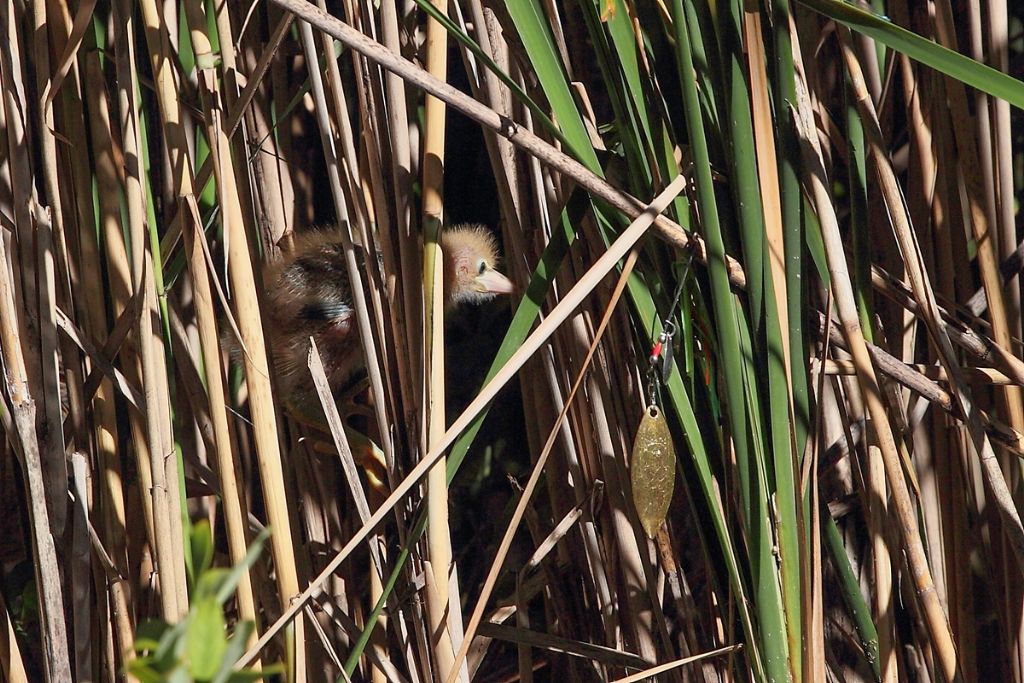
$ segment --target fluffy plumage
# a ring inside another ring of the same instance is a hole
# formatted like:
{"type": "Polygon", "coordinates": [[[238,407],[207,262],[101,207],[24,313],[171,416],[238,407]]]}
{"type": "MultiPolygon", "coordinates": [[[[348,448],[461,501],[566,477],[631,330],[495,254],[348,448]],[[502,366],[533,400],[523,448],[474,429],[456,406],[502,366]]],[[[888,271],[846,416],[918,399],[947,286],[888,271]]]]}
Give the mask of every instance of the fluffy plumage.
{"type": "MultiPolygon", "coordinates": [[[[298,238],[290,254],[267,267],[264,280],[267,284],[268,309],[266,313],[272,355],[285,395],[292,400],[313,391],[306,363],[309,336],[314,339],[320,352],[328,381],[335,390],[351,378],[363,365],[343,249],[339,236],[334,231],[320,231],[305,234],[298,238]]],[[[512,291],[512,283],[495,268],[498,257],[497,245],[491,233],[483,226],[463,225],[445,229],[441,238],[444,263],[446,309],[465,303],[479,303],[512,291]]]]}

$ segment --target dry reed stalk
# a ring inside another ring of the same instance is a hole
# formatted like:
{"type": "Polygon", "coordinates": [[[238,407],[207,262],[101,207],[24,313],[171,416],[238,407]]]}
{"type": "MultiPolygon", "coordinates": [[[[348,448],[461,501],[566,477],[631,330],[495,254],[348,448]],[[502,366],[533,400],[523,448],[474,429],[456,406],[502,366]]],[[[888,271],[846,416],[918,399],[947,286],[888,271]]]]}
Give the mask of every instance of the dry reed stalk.
{"type": "MultiPolygon", "coordinates": [[[[21,201],[13,201],[14,235],[18,239],[12,239],[10,256],[13,272],[22,274],[14,282],[16,302],[21,300],[24,311],[17,318],[21,337],[35,340],[39,335],[35,311],[38,298],[34,257],[31,250],[34,241],[32,212],[36,206],[29,140],[30,132],[22,84],[26,82],[22,70],[18,26],[23,17],[17,7],[9,3],[0,3],[0,27],[4,40],[0,40],[0,64],[6,120],[7,157],[10,169],[10,196],[21,201]]],[[[31,353],[25,356],[27,379],[30,391],[37,393],[42,390],[40,383],[41,374],[39,354],[31,353]]]]}
{"type": "MultiPolygon", "coordinates": [[[[390,200],[394,203],[391,214],[394,236],[390,240],[381,234],[385,257],[390,251],[392,263],[397,252],[402,283],[421,282],[422,270],[417,237],[413,229],[412,202],[413,164],[409,131],[408,106],[404,80],[396,72],[384,71],[383,76],[386,119],[377,127],[385,132],[376,140],[381,161],[390,159],[390,200]]],[[[406,361],[408,390],[405,394],[405,422],[409,425],[425,424],[422,392],[423,380],[417,369],[423,368],[423,303],[415,287],[399,286],[395,296],[401,298],[401,313],[392,309],[397,338],[401,341],[408,357],[406,361]]],[[[379,21],[381,36],[386,49],[397,55],[401,53],[399,34],[399,20],[395,0],[381,0],[379,21]]],[[[407,442],[417,444],[421,450],[425,448],[425,434],[415,427],[407,442]]],[[[375,70],[382,71],[377,63],[371,61],[375,70]]]]}
{"type": "MultiPolygon", "coordinates": [[[[358,152],[353,133],[347,100],[337,59],[333,57],[333,38],[321,32],[318,36],[325,59],[329,92],[335,113],[334,122],[334,129],[339,138],[341,177],[345,181],[342,189],[346,197],[346,202],[350,209],[349,218],[364,230],[368,221],[367,209],[364,198],[358,152]]],[[[357,55],[353,55],[357,82],[362,82],[359,72],[362,65],[357,55]]],[[[365,92],[363,88],[358,88],[357,94],[361,110],[366,111],[364,99],[365,92]]],[[[318,0],[318,6],[326,12],[325,0],[318,0]]]]}
{"type": "MultiPolygon", "coordinates": [[[[213,437],[214,455],[219,476],[229,554],[233,565],[241,564],[246,554],[248,543],[245,502],[239,489],[240,469],[230,431],[219,339],[208,265],[208,254],[198,220],[194,218],[184,230],[187,264],[194,291],[193,308],[197,321],[213,437]]],[[[202,7],[196,3],[186,3],[186,13],[199,72],[200,91],[207,123],[206,130],[211,147],[211,159],[225,231],[229,233],[231,224],[243,221],[233,181],[235,173],[228,136],[220,125],[224,119],[218,106],[219,93],[213,71],[214,57],[206,31],[207,19],[202,7]]],[[[255,624],[252,640],[259,634],[258,612],[250,571],[244,570],[237,586],[239,617],[255,624]]],[[[231,41],[229,36],[222,36],[222,45],[231,41]]]]}
{"type": "MultiPolygon", "coordinates": [[[[981,164],[972,163],[978,156],[978,146],[973,133],[964,84],[953,79],[946,79],[945,85],[953,121],[953,133],[960,159],[968,161],[959,165],[966,185],[966,196],[970,206],[971,226],[977,246],[977,260],[986,294],[994,338],[997,344],[1013,355],[1012,330],[1004,300],[1002,280],[999,271],[998,235],[980,203],[985,185],[979,175],[981,164]]],[[[1002,392],[1008,422],[1015,430],[1024,432],[1024,395],[1019,387],[1005,387],[1002,392]]],[[[936,5],[936,31],[939,42],[952,49],[956,49],[956,40],[949,0],[943,0],[936,5]]]]}
{"type": "MultiPolygon", "coordinates": [[[[970,168],[961,167],[961,173],[972,176],[976,188],[983,194],[971,199],[983,208],[987,224],[997,228],[997,188],[994,175],[995,167],[993,140],[991,99],[985,92],[975,92],[972,97],[974,109],[970,119],[962,118],[957,122],[971,125],[957,137],[972,137],[976,152],[976,164],[970,164],[970,168]]],[[[985,63],[987,50],[983,40],[984,22],[980,3],[969,3],[966,9],[968,50],[974,59],[985,63]]],[[[943,18],[937,17],[935,32],[940,43],[957,50],[956,44],[943,41],[943,32],[947,36],[953,35],[950,30],[953,23],[942,24],[943,18]]],[[[998,254],[1001,235],[993,232],[993,250],[998,254]]],[[[937,14],[950,10],[937,5],[937,14]]],[[[964,181],[969,187],[972,182],[965,177],[964,181]]],[[[949,20],[952,15],[946,14],[945,21],[949,20]]]]}
{"type": "MultiPolygon", "coordinates": [[[[971,355],[981,364],[995,366],[1011,378],[1015,385],[1024,385],[1024,362],[1008,350],[989,337],[968,326],[947,310],[939,305],[938,310],[942,320],[942,326],[945,333],[955,344],[971,355]]],[[[917,316],[922,316],[918,302],[914,299],[911,287],[907,284],[894,278],[876,266],[872,266],[872,285],[878,292],[891,299],[917,316]]]]}
{"type": "MultiPolygon", "coordinates": [[[[33,131],[40,146],[39,159],[46,199],[38,199],[36,210],[44,213],[35,225],[35,242],[37,263],[39,344],[42,391],[36,398],[46,424],[54,427],[40,432],[40,453],[48,487],[46,493],[52,533],[60,537],[66,521],[68,477],[63,441],[62,418],[60,383],[61,370],[57,336],[56,315],[58,298],[67,303],[69,294],[64,212],[59,175],[55,132],[56,126],[52,102],[44,101],[38,112],[39,120],[33,131]]],[[[45,0],[31,2],[31,26],[33,57],[29,63],[35,75],[37,93],[45,92],[50,84],[49,35],[45,0]]]]}
{"type": "MultiPolygon", "coordinates": [[[[312,376],[315,388],[325,415],[330,432],[361,524],[365,524],[370,515],[369,503],[358,476],[357,466],[332,394],[315,341],[311,339],[311,343],[307,364],[312,376]]],[[[369,539],[368,546],[371,563],[369,575],[370,591],[370,604],[376,604],[383,594],[382,580],[385,570],[385,566],[382,551],[385,546],[384,540],[380,535],[369,539]]],[[[374,664],[371,673],[371,677],[375,683],[384,680],[384,670],[374,664]]],[[[383,620],[380,624],[381,631],[387,628],[383,620]]]]}
{"type": "MultiPolygon", "coordinates": [[[[960,374],[968,381],[984,385],[985,384],[1002,385],[1012,383],[1012,380],[1003,373],[993,368],[985,368],[960,366],[960,374]]],[[[934,381],[949,382],[950,379],[942,365],[922,364],[905,364],[908,370],[934,381]]],[[[852,375],[856,373],[852,361],[845,359],[827,359],[824,365],[824,372],[829,375],[852,375]]]]}
{"type": "Polygon", "coordinates": [[[892,560],[889,550],[890,540],[889,527],[888,492],[884,459],[880,448],[872,444],[867,447],[866,480],[867,507],[872,550],[871,554],[873,583],[872,606],[876,624],[882,681],[886,683],[896,683],[900,680],[897,656],[898,643],[895,631],[895,609],[892,560]]]}
{"type": "MultiPolygon", "coordinates": [[[[1017,244],[1013,168],[1013,137],[1011,133],[1010,104],[1005,100],[993,97],[990,101],[992,122],[989,135],[981,135],[982,116],[989,110],[975,109],[979,127],[978,143],[989,147],[990,164],[984,167],[986,196],[992,196],[989,211],[992,228],[998,237],[994,241],[997,258],[1001,261],[1015,250],[1017,244]]],[[[1012,651],[1014,677],[1020,681],[1024,674],[1024,593],[1019,582],[1013,579],[1020,571],[1007,560],[1006,540],[1004,535],[1002,571],[1009,589],[1003,593],[1004,609],[1008,640],[1012,651]]],[[[981,27],[980,10],[971,9],[972,25],[987,33],[987,47],[973,54],[980,61],[986,61],[999,71],[1009,72],[1007,5],[1006,0],[991,0],[987,5],[987,26],[981,27]]],[[[1021,333],[1021,293],[1019,276],[1012,276],[1006,283],[1006,317],[1010,335],[1019,339],[1021,333]]],[[[1003,457],[1001,461],[1003,471],[1008,478],[1012,490],[1018,490],[1021,477],[1020,464],[1013,459],[1003,457]]],[[[1024,409],[1024,397],[1019,388],[1007,388],[1004,392],[1015,392],[1019,400],[1015,402],[1007,395],[1007,410],[1024,409]]],[[[1024,418],[1008,417],[1011,424],[1024,423],[1024,418]]],[[[982,102],[978,93],[976,103],[982,102]]]]}
{"type": "MultiPolygon", "coordinates": [[[[522,222],[519,211],[519,196],[516,189],[514,157],[509,141],[491,131],[484,131],[484,139],[495,180],[506,236],[520,243],[516,246],[522,247],[522,222]]],[[[505,116],[509,116],[508,107],[497,76],[477,60],[470,50],[460,43],[461,50],[473,93],[476,98],[487,103],[489,107],[505,116]]],[[[493,59],[498,56],[491,44],[491,39],[481,0],[469,0],[468,5],[477,43],[483,52],[493,59]]],[[[466,19],[461,12],[457,17],[461,29],[469,35],[466,19]]],[[[525,253],[520,247],[510,253],[525,253]]]]}
{"type": "MultiPolygon", "coordinates": [[[[428,449],[433,449],[445,430],[444,319],[444,290],[445,274],[440,239],[443,222],[444,149],[446,128],[445,102],[428,94],[425,98],[422,151],[423,225],[424,249],[423,263],[424,311],[425,404],[426,418],[424,432],[428,449]]],[[[461,633],[452,634],[449,613],[452,605],[459,605],[457,584],[453,586],[453,594],[449,594],[450,569],[452,561],[445,457],[441,458],[428,475],[427,488],[428,523],[427,530],[428,556],[424,563],[427,576],[434,579],[433,587],[428,579],[427,600],[430,634],[438,676],[455,678],[454,648],[461,644],[461,633]]],[[[425,44],[427,73],[442,81],[447,81],[447,32],[437,20],[428,17],[425,44]]]]}
{"type": "MultiPolygon", "coordinates": [[[[95,576],[92,570],[89,529],[90,525],[88,504],[90,485],[90,476],[87,458],[83,452],[77,451],[70,455],[71,490],[68,495],[73,497],[71,509],[71,527],[66,576],[70,586],[69,599],[72,606],[71,626],[73,637],[71,652],[76,680],[88,680],[92,678],[93,660],[93,644],[105,638],[103,633],[93,629],[95,617],[90,598],[95,576]]],[[[124,574],[113,578],[114,582],[125,582],[124,574]]]]}
{"type": "MultiPolygon", "coordinates": [[[[280,600],[284,606],[298,591],[298,577],[295,562],[296,556],[292,540],[288,497],[285,490],[276,415],[270,386],[266,344],[264,339],[254,284],[255,278],[249,245],[234,181],[234,173],[223,132],[219,131],[215,139],[223,172],[220,178],[223,223],[228,245],[229,273],[235,297],[236,315],[241,336],[245,372],[253,421],[253,433],[268,517],[273,530],[271,542],[280,600]]],[[[173,149],[180,140],[176,127],[180,125],[177,111],[172,105],[173,90],[168,87],[158,91],[165,128],[165,135],[173,149]]],[[[177,189],[187,201],[193,194],[193,184],[185,147],[177,147],[181,157],[177,189]]],[[[147,27],[147,35],[161,25],[155,14],[147,27]]],[[[300,661],[304,650],[304,644],[300,640],[295,648],[300,661]]],[[[182,219],[188,221],[199,217],[189,212],[182,219]]],[[[153,55],[166,55],[166,46],[161,45],[161,51],[153,55]]],[[[196,264],[196,271],[206,265],[196,264]]],[[[159,74],[159,70],[155,64],[154,71],[159,74]]]]}
{"type": "MultiPolygon", "coordinates": [[[[151,416],[150,444],[152,464],[154,517],[157,540],[157,565],[161,575],[161,596],[166,621],[176,622],[188,612],[188,600],[182,550],[184,546],[180,500],[178,464],[170,431],[169,382],[163,370],[167,365],[151,362],[144,378],[147,395],[147,409],[152,412],[154,408],[150,401],[157,402],[158,435],[153,432],[151,416]]],[[[161,125],[164,133],[175,191],[182,208],[193,194],[187,144],[185,139],[177,85],[173,71],[166,19],[159,11],[154,0],[145,0],[141,4],[144,29],[157,91],[161,125]]],[[[163,360],[163,344],[158,342],[159,328],[149,331],[153,335],[151,361],[163,360]]],[[[152,310],[156,311],[155,292],[151,292],[152,310]]]]}
{"type": "MultiPolygon", "coordinates": [[[[30,378],[23,343],[31,348],[39,343],[38,328],[30,322],[36,315],[26,308],[27,321],[20,323],[15,302],[16,287],[4,239],[0,239],[0,349],[4,358],[5,378],[14,421],[7,424],[7,432],[21,463],[29,509],[36,586],[39,594],[44,671],[47,681],[71,681],[71,675],[64,607],[54,535],[58,530],[49,520],[47,489],[43,482],[54,472],[47,468],[47,478],[43,473],[44,464],[41,458],[36,409],[29,386],[30,378]]],[[[32,242],[30,235],[36,231],[43,247],[49,226],[34,224],[37,217],[30,215],[29,208],[36,207],[28,160],[27,120],[21,118],[27,111],[20,88],[20,57],[16,26],[15,7],[0,8],[0,19],[9,40],[0,47],[0,81],[7,110],[7,139],[12,168],[12,196],[17,198],[15,202],[15,226],[24,248],[32,242]]],[[[46,448],[61,441],[60,418],[59,392],[49,395],[49,402],[57,404],[57,420],[52,422],[49,414],[43,424],[50,424],[50,438],[43,444],[46,448]]],[[[56,511],[66,510],[66,466],[64,472],[65,487],[60,489],[60,476],[49,490],[49,498],[60,497],[56,511]]],[[[44,249],[40,255],[52,262],[52,252],[44,249]]],[[[34,299],[29,298],[21,300],[27,307],[34,299]]],[[[22,276],[32,277],[32,267],[22,276]]],[[[65,463],[61,444],[60,464],[65,463]]],[[[59,195],[52,195],[54,201],[59,201],[59,195]]],[[[30,260],[21,259],[23,267],[30,260]]]]}
{"type": "Polygon", "coordinates": [[[837,311],[842,324],[842,331],[858,371],[857,376],[875,431],[882,454],[889,485],[892,491],[892,502],[913,578],[915,590],[921,602],[929,637],[948,680],[958,680],[956,654],[947,619],[937,598],[917,524],[916,513],[909,495],[892,431],[880,393],[877,378],[865,344],[857,313],[844,250],[833,205],[826,185],[825,173],[809,99],[807,94],[801,55],[794,50],[797,71],[799,136],[809,174],[806,181],[819,217],[837,311]]]}
{"type": "Polygon", "coordinates": [[[36,583],[40,598],[40,619],[43,639],[44,671],[48,683],[60,683],[72,680],[67,645],[67,631],[64,618],[64,605],[55,545],[50,526],[44,491],[45,487],[36,429],[35,403],[28,391],[27,376],[21,339],[16,321],[13,280],[4,243],[0,239],[0,345],[6,370],[5,379],[11,402],[16,439],[11,438],[20,458],[28,498],[36,583]]]}
{"type": "MultiPolygon", "coordinates": [[[[1005,99],[993,98],[992,103],[994,122],[992,144],[995,160],[995,181],[993,185],[997,191],[995,216],[1000,236],[999,254],[1004,258],[1013,253],[1017,246],[1017,237],[1014,217],[1013,138],[1011,129],[1010,104],[1005,99]]],[[[989,62],[993,68],[1006,73],[1010,72],[1009,55],[1008,8],[1006,0],[990,0],[987,13],[988,25],[989,62]]],[[[1009,301],[1007,309],[1011,332],[1015,337],[1021,334],[1020,308],[1021,304],[1019,278],[1015,276],[1008,279],[1006,288],[1009,301]]],[[[1024,661],[1020,667],[1024,672],[1024,661]]]]}
{"type": "MultiPolygon", "coordinates": [[[[136,315],[122,318],[130,321],[136,336],[137,357],[134,368],[143,388],[147,393],[157,389],[144,382],[156,360],[153,343],[163,343],[157,332],[154,342],[152,324],[158,314],[154,284],[147,270],[144,194],[142,178],[142,160],[139,122],[135,96],[138,83],[133,40],[135,23],[130,10],[126,16],[123,4],[114,3],[113,16],[120,19],[114,34],[116,70],[118,78],[118,102],[122,146],[125,160],[124,193],[127,206],[127,234],[131,236],[130,289],[138,303],[136,315]]],[[[145,528],[151,552],[155,553],[158,544],[154,514],[150,445],[157,447],[159,429],[156,402],[148,402],[131,415],[130,423],[139,475],[139,487],[145,521],[145,528]]],[[[108,256],[117,253],[108,250],[108,256]]]]}
{"type": "MultiPolygon", "coordinates": [[[[863,97],[863,85],[856,60],[847,46],[848,35],[841,29],[844,60],[856,90],[858,107],[864,119],[870,153],[879,177],[882,193],[886,202],[915,297],[921,306],[930,335],[938,348],[940,361],[952,379],[955,389],[953,394],[966,421],[971,446],[979,459],[983,475],[1004,526],[1005,538],[1016,555],[1019,566],[1024,567],[1024,529],[989,440],[981,426],[980,417],[965,381],[959,374],[955,356],[949,338],[945,335],[929,279],[920,262],[920,254],[902,200],[894,173],[881,145],[881,136],[871,103],[863,97]]],[[[1000,307],[993,307],[993,329],[998,333],[998,327],[995,322],[999,315],[1000,307]]],[[[944,656],[943,666],[948,679],[954,671],[944,656]]],[[[1012,406],[1012,394],[1005,393],[1007,404],[1012,406]]]]}

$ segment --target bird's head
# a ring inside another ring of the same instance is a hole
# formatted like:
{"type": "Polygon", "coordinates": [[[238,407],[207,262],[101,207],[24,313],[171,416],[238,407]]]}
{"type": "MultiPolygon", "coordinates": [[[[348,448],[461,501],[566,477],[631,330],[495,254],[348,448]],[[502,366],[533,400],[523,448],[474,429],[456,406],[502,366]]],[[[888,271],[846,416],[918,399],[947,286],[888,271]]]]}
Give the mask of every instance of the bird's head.
{"type": "Polygon", "coordinates": [[[445,261],[445,299],[448,306],[464,303],[480,303],[488,300],[499,294],[508,294],[514,290],[511,281],[494,268],[498,259],[498,249],[493,235],[483,226],[473,225],[460,225],[448,228],[441,234],[441,244],[445,261]]]}

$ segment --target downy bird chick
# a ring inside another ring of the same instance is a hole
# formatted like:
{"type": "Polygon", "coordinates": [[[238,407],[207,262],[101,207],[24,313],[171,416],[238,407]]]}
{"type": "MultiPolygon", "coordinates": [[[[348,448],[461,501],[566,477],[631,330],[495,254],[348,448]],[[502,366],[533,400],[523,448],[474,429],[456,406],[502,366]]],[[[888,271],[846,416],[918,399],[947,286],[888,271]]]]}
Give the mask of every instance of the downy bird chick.
{"type": "MultiPolygon", "coordinates": [[[[271,350],[284,395],[294,402],[314,393],[307,363],[310,336],[314,339],[320,353],[328,381],[335,391],[352,377],[364,364],[342,244],[339,236],[333,231],[318,231],[299,236],[292,253],[267,267],[266,275],[268,307],[267,315],[271,350]]],[[[444,297],[446,310],[465,303],[481,303],[497,295],[513,292],[512,282],[494,268],[499,254],[494,237],[485,227],[473,225],[460,225],[447,228],[441,235],[445,283],[444,297]]]]}

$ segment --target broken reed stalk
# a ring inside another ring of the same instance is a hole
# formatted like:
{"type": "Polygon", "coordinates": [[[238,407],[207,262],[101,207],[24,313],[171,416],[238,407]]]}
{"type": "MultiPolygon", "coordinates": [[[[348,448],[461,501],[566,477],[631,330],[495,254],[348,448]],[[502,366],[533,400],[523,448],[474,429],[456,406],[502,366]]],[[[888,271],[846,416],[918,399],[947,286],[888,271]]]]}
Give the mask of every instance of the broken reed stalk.
{"type": "Polygon", "coordinates": [[[55,545],[46,504],[44,479],[37,435],[35,403],[29,393],[27,375],[14,300],[14,283],[3,239],[0,237],[0,350],[2,350],[7,387],[11,401],[16,438],[11,437],[21,461],[29,509],[36,583],[40,598],[40,619],[42,627],[42,642],[45,665],[44,672],[48,683],[71,683],[71,675],[61,582],[55,545]]]}
{"type": "Polygon", "coordinates": [[[926,629],[947,680],[956,681],[959,676],[955,648],[947,618],[938,599],[917,524],[916,512],[905,481],[902,465],[874,369],[861,329],[845,253],[834,208],[829,191],[811,104],[805,82],[802,61],[794,49],[798,75],[797,117],[800,142],[807,171],[805,182],[819,218],[837,311],[842,331],[857,370],[857,378],[878,442],[892,494],[892,505],[906,552],[916,593],[921,603],[926,629]]]}
{"type": "MultiPolygon", "coordinates": [[[[63,596],[54,536],[60,533],[67,507],[66,493],[67,477],[62,441],[60,416],[59,393],[49,395],[49,403],[56,404],[56,420],[46,411],[46,422],[52,427],[43,448],[59,447],[59,465],[64,466],[62,488],[60,472],[43,462],[36,416],[36,407],[31,394],[25,349],[43,345],[34,336],[44,337],[39,327],[31,323],[38,314],[45,314],[54,323],[55,303],[40,311],[25,310],[25,326],[20,324],[16,307],[14,276],[10,268],[4,236],[0,236],[0,347],[14,420],[8,433],[20,459],[28,502],[36,585],[40,599],[39,606],[46,679],[49,683],[71,681],[63,596]],[[51,521],[47,498],[47,490],[59,499],[57,507],[50,508],[59,517],[51,521]],[[58,475],[57,480],[50,488],[44,485],[51,475],[58,475]],[[25,330],[29,336],[23,338],[18,330],[25,330]]],[[[8,35],[0,49],[0,84],[8,117],[7,139],[12,168],[12,194],[19,199],[14,202],[17,233],[25,245],[34,242],[27,237],[35,233],[39,242],[37,249],[42,259],[52,267],[54,251],[43,240],[50,230],[50,225],[37,225],[31,211],[35,210],[42,222],[48,220],[36,202],[31,179],[26,121],[20,117],[27,109],[16,84],[19,75],[14,68],[21,63],[16,25],[16,8],[9,5],[0,10],[0,30],[8,35]]],[[[42,135],[53,145],[52,127],[42,135]]],[[[37,299],[27,296],[22,303],[27,307],[37,299]]],[[[59,203],[59,195],[50,194],[51,203],[59,203]]],[[[55,336],[50,346],[56,362],[55,336]]],[[[42,308],[44,295],[37,300],[42,308]]],[[[54,324],[51,331],[54,336],[57,328],[54,324]]]]}

